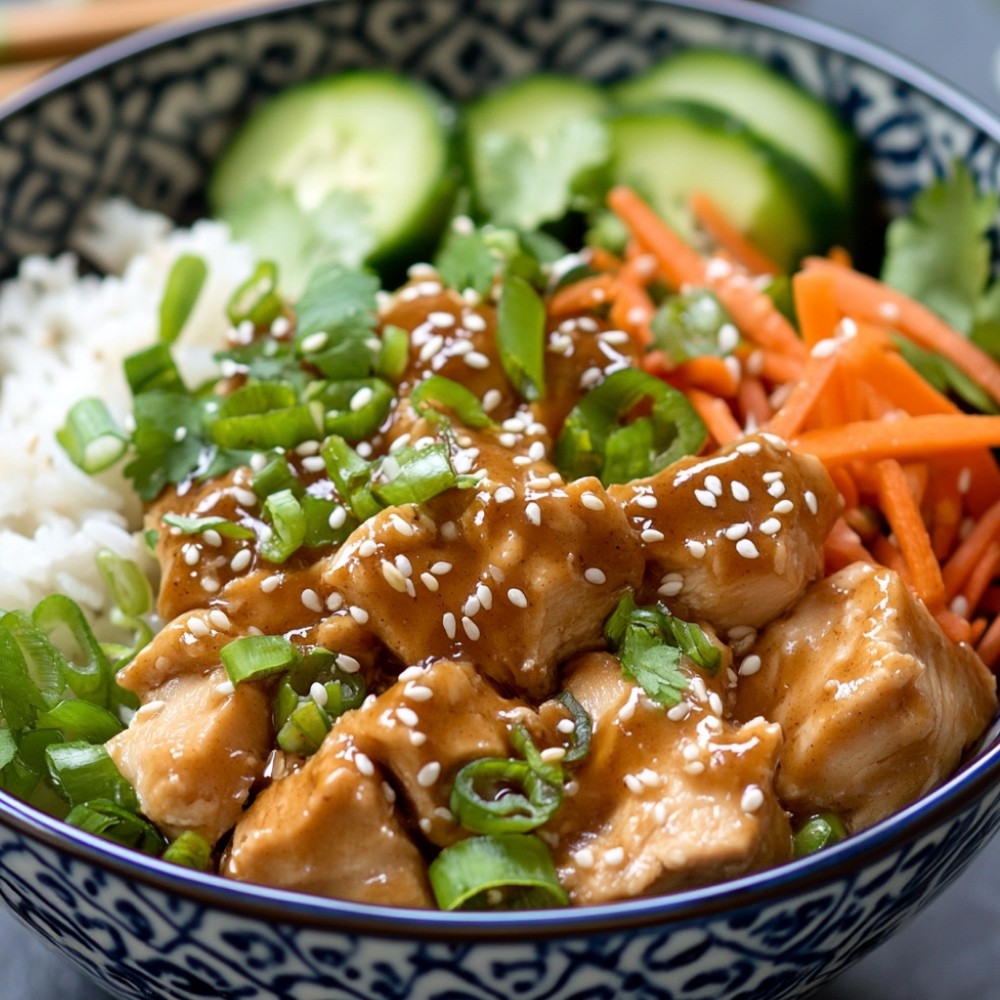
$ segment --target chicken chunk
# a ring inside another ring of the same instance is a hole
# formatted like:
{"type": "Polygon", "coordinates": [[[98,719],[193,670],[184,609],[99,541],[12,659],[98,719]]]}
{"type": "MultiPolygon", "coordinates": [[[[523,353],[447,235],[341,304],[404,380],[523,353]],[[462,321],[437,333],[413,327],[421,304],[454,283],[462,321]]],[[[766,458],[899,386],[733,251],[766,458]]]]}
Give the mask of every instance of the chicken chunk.
{"type": "Polygon", "coordinates": [[[468,664],[440,660],[426,669],[408,668],[393,687],[357,710],[344,715],[335,726],[336,734],[351,738],[358,749],[379,765],[406,800],[408,814],[414,818],[429,841],[442,847],[463,836],[447,808],[454,777],[466,763],[486,757],[506,757],[512,755],[508,733],[515,722],[532,713],[524,703],[504,698],[468,664]]]}
{"type": "Polygon", "coordinates": [[[646,601],[661,598],[673,614],[688,620],[709,622],[721,631],[760,627],[790,608],[823,567],[823,543],[839,511],[839,498],[825,467],[814,457],[796,454],[771,434],[754,434],[707,457],[684,458],[653,476],[608,489],[626,512],[633,528],[644,541],[647,562],[641,597],[646,601]]]}
{"type": "Polygon", "coordinates": [[[334,591],[344,599],[341,614],[361,614],[368,627],[404,666],[448,659],[468,661],[507,691],[541,700],[555,691],[558,664],[572,654],[602,646],[602,624],[626,591],[641,582],[643,562],[641,542],[595,477],[564,484],[555,469],[542,458],[519,465],[519,452],[504,445],[494,433],[470,434],[478,463],[490,473],[473,489],[448,491],[423,506],[402,505],[384,510],[364,523],[327,562],[319,590],[322,599],[334,591]]]}
{"type": "Polygon", "coordinates": [[[220,874],[233,879],[366,903],[423,908],[433,906],[423,858],[408,834],[394,805],[394,794],[370,759],[360,753],[351,738],[329,738],[303,766],[265,788],[239,821],[220,865],[220,874]]]}
{"type": "Polygon", "coordinates": [[[996,681],[969,646],[952,644],[922,603],[911,595],[896,572],[858,562],[811,586],[795,609],[762,631],[740,668],[736,715],[745,719],[762,714],[781,725],[786,739],[776,786],[783,803],[800,817],[827,810],[837,813],[852,831],[862,830],[920,797],[954,770],[965,751],[981,734],[997,709],[996,681]]]}
{"type": "Polygon", "coordinates": [[[791,857],[791,832],[788,818],[773,793],[773,779],[782,743],[780,728],[759,717],[739,727],[721,717],[725,665],[714,679],[707,679],[691,664],[689,689],[679,705],[669,710],[647,698],[639,687],[623,677],[619,662],[608,654],[594,653],[577,658],[567,669],[567,688],[593,718],[591,750],[574,776],[579,790],[567,798],[546,832],[556,839],[553,853],[560,879],[575,904],[592,904],[719,881],[783,862],[791,857]]]}
{"type": "Polygon", "coordinates": [[[255,684],[246,682],[232,689],[221,666],[211,672],[176,676],[154,691],[134,716],[129,726],[105,745],[123,776],[135,787],[144,814],[171,838],[187,830],[198,832],[213,845],[237,821],[255,782],[261,778],[273,738],[269,696],[255,684]]]}

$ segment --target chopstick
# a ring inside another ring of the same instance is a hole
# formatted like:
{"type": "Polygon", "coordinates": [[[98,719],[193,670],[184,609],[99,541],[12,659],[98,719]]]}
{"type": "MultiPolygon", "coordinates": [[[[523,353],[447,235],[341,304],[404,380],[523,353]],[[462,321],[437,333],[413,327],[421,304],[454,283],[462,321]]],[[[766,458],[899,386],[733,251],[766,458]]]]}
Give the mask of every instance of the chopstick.
{"type": "Polygon", "coordinates": [[[251,6],[256,0],[90,0],[71,4],[44,4],[36,2],[21,2],[0,10],[0,64],[7,64],[62,59],[77,55],[119,37],[161,22],[214,8],[251,6]]]}

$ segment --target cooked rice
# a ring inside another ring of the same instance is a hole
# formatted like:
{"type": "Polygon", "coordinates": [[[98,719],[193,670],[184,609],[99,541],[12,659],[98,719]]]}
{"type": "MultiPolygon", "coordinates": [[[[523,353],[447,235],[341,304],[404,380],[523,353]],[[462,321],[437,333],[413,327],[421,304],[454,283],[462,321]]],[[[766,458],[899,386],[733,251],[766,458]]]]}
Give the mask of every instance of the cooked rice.
{"type": "Polygon", "coordinates": [[[177,229],[165,218],[115,200],[94,211],[73,247],[110,275],[82,274],[77,253],[66,253],[52,260],[31,256],[22,262],[18,276],[0,287],[0,609],[29,608],[48,593],[63,592],[81,604],[103,634],[106,596],[94,560],[100,549],[108,548],[153,570],[139,534],[141,507],[118,466],[92,478],[71,464],[54,437],[73,401],[99,394],[124,426],[130,407],[130,395],[122,370],[122,358],[157,339],[159,302],[170,268],[181,253],[199,254],[208,264],[208,279],[173,353],[187,384],[196,384],[208,375],[212,352],[220,347],[225,333],[225,303],[253,270],[249,249],[231,241],[223,224],[203,220],[189,230],[177,229]]]}

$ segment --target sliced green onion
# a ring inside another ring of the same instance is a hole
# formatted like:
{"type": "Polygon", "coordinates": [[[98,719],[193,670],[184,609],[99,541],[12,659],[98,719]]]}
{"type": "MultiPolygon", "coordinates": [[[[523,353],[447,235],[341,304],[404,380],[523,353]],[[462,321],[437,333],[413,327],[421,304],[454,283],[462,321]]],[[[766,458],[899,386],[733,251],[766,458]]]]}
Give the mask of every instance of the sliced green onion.
{"type": "Polygon", "coordinates": [[[467,388],[459,383],[440,375],[432,374],[419,383],[410,394],[410,402],[422,416],[431,416],[437,414],[432,405],[436,403],[451,411],[465,426],[472,428],[482,428],[495,426],[494,421],[486,414],[478,397],[467,388]]]}
{"type": "Polygon", "coordinates": [[[24,765],[34,773],[41,776],[47,775],[48,771],[46,754],[50,746],[63,744],[65,740],[61,731],[53,728],[34,728],[20,734],[18,750],[19,756],[24,765]]]}
{"type": "Polygon", "coordinates": [[[526,761],[498,758],[484,758],[465,765],[456,775],[450,798],[449,808],[463,827],[477,833],[500,833],[523,832],[537,828],[553,816],[562,801],[562,787],[545,779],[526,761]]]}
{"type": "Polygon", "coordinates": [[[234,292],[226,308],[227,315],[233,326],[238,326],[245,321],[249,321],[256,327],[269,326],[283,312],[283,303],[277,292],[277,267],[272,261],[261,261],[257,266],[253,275],[234,292]]]}
{"type": "Polygon", "coordinates": [[[795,857],[803,857],[839,842],[847,837],[847,830],[839,816],[830,812],[824,812],[811,817],[795,832],[793,840],[793,850],[795,857]]]}
{"type": "Polygon", "coordinates": [[[73,462],[86,473],[95,474],[112,465],[124,455],[129,441],[117,424],[104,402],[98,398],[90,397],[76,401],[68,412],[66,424],[56,432],[56,438],[73,462]]]}
{"type": "Polygon", "coordinates": [[[124,372],[131,391],[134,397],[153,390],[171,392],[186,393],[186,388],[167,344],[158,342],[125,358],[123,364],[124,372]]]}
{"type": "Polygon", "coordinates": [[[721,662],[721,650],[713,644],[702,628],[696,624],[684,621],[672,615],[669,619],[670,631],[681,652],[700,667],[712,674],[716,672],[721,662]]]}
{"type": "Polygon", "coordinates": [[[395,395],[393,388],[380,378],[352,378],[314,383],[309,390],[308,399],[320,403],[323,409],[324,430],[328,434],[335,434],[349,441],[358,441],[374,433],[385,419],[395,395]]]}
{"type": "Polygon", "coordinates": [[[159,338],[162,343],[171,344],[178,338],[191,313],[203,287],[209,268],[202,257],[191,254],[183,254],[176,259],[168,276],[165,290],[159,307],[159,338]]]}
{"type": "Polygon", "coordinates": [[[264,451],[274,448],[292,449],[304,441],[322,438],[322,412],[320,407],[298,402],[295,390],[289,384],[273,382],[250,382],[225,399],[209,428],[213,442],[222,447],[264,451]]]}
{"type": "Polygon", "coordinates": [[[351,516],[345,517],[339,527],[332,527],[331,518],[342,505],[338,501],[316,496],[307,493],[300,499],[305,520],[305,530],[303,544],[308,547],[316,547],[334,544],[341,544],[357,526],[357,521],[351,516]]]}
{"type": "Polygon", "coordinates": [[[73,806],[96,799],[106,799],[126,809],[137,810],[139,806],[137,797],[132,787],[121,774],[104,746],[78,741],[53,744],[47,747],[45,755],[49,773],[58,791],[73,806]]]}
{"type": "Polygon", "coordinates": [[[274,715],[275,727],[280,730],[295,711],[307,700],[313,700],[314,685],[318,683],[323,686],[324,712],[332,720],[349,710],[360,707],[367,693],[366,686],[360,673],[347,673],[337,666],[334,653],[322,647],[313,647],[306,652],[301,661],[290,669],[280,685],[274,701],[274,715]]]}
{"type": "Polygon", "coordinates": [[[451,466],[447,444],[433,443],[419,448],[404,446],[393,451],[383,459],[380,468],[380,480],[373,485],[373,492],[377,498],[387,505],[396,505],[410,503],[423,503],[452,487],[465,484],[456,474],[451,466]]]}
{"type": "Polygon", "coordinates": [[[272,635],[251,635],[238,638],[226,644],[220,649],[220,658],[229,678],[234,684],[267,678],[288,669],[298,663],[302,655],[297,645],[282,636],[272,635]]]}
{"type": "Polygon", "coordinates": [[[497,310],[497,325],[496,338],[501,364],[509,381],[522,398],[530,402],[541,399],[545,391],[544,340],[545,306],[539,295],[526,280],[508,272],[503,275],[497,310]]]}
{"type": "Polygon", "coordinates": [[[63,741],[83,741],[95,744],[102,744],[121,731],[124,727],[118,716],[101,706],[78,699],[66,699],[47,710],[39,713],[35,724],[40,728],[50,727],[61,732],[63,741]]]}
{"type": "Polygon", "coordinates": [[[12,728],[18,729],[30,724],[36,711],[52,706],[62,697],[66,684],[65,678],[69,667],[66,657],[55,647],[44,632],[35,625],[29,613],[22,611],[5,613],[0,620],[0,707],[12,728]]]}
{"type": "Polygon", "coordinates": [[[271,458],[259,472],[255,473],[251,486],[254,492],[259,499],[263,500],[272,494],[284,490],[291,490],[297,497],[301,497],[304,492],[304,488],[285,458],[279,454],[271,458]]]}
{"type": "Polygon", "coordinates": [[[78,828],[128,847],[153,855],[160,854],[166,840],[151,823],[136,814],[133,809],[125,808],[108,799],[94,799],[75,805],[65,817],[66,822],[78,828]]]}
{"type": "Polygon", "coordinates": [[[276,740],[279,748],[287,752],[308,756],[316,752],[332,727],[331,719],[324,709],[312,697],[301,701],[291,713],[277,734],[276,740]]]}
{"type": "Polygon", "coordinates": [[[568,415],[555,447],[555,463],[569,480],[597,474],[605,485],[655,473],[685,455],[696,453],[704,442],[707,433],[703,423],[684,394],[640,369],[629,368],[616,371],[587,393],[568,415]],[[621,425],[640,403],[652,402],[651,413],[621,425]]]}
{"type": "Polygon", "coordinates": [[[674,364],[680,364],[699,356],[723,356],[732,352],[739,340],[739,334],[730,316],[711,289],[696,288],[669,297],[658,307],[651,320],[650,327],[656,347],[665,352],[674,364]],[[732,344],[727,344],[724,329],[731,326],[732,344]]]}
{"type": "Polygon", "coordinates": [[[443,910],[468,909],[512,909],[566,906],[570,901],[560,883],[550,854],[542,839],[530,834],[497,834],[467,838],[443,849],[429,866],[428,874],[438,906],[443,910]]]}
{"type": "Polygon", "coordinates": [[[32,622],[66,655],[64,669],[66,682],[76,696],[114,711],[121,705],[135,707],[139,704],[135,695],[119,687],[114,676],[114,669],[94,636],[82,611],[72,600],[64,595],[52,594],[38,603],[32,613],[32,622]],[[66,645],[56,641],[53,636],[58,636],[66,645]]]}
{"type": "Polygon", "coordinates": [[[564,778],[564,773],[559,761],[547,761],[543,759],[527,729],[522,722],[516,722],[511,731],[511,744],[522,756],[531,769],[545,781],[561,789],[564,778]]]}
{"type": "Polygon", "coordinates": [[[206,838],[193,831],[184,831],[166,847],[161,856],[163,860],[195,870],[206,871],[211,867],[213,847],[206,838]]]}
{"type": "Polygon", "coordinates": [[[148,578],[135,561],[122,558],[110,550],[102,549],[97,553],[96,562],[99,573],[116,607],[124,614],[130,616],[144,615],[150,611],[153,605],[152,588],[148,578]]]}
{"type": "Polygon", "coordinates": [[[386,324],[382,329],[380,350],[375,361],[375,369],[376,373],[393,382],[401,378],[409,362],[409,347],[410,343],[409,334],[406,330],[393,324],[386,324]]]}
{"type": "Polygon", "coordinates": [[[246,539],[255,537],[254,530],[223,517],[217,516],[200,517],[181,515],[167,512],[161,516],[161,520],[171,528],[176,528],[181,533],[187,535],[202,534],[211,529],[224,537],[239,539],[246,539]]]}
{"type": "Polygon", "coordinates": [[[321,450],[328,474],[333,482],[338,495],[344,498],[357,519],[362,522],[375,515],[382,509],[382,504],[373,496],[371,479],[374,465],[364,459],[342,438],[336,435],[330,435],[324,443],[321,450]]]}
{"type": "Polygon", "coordinates": [[[572,744],[563,759],[563,763],[575,763],[585,758],[589,752],[592,735],[592,720],[588,713],[568,690],[564,690],[555,699],[560,702],[569,710],[574,723],[574,730],[572,736],[572,744]]]}
{"type": "Polygon", "coordinates": [[[306,520],[302,505],[291,490],[282,490],[267,497],[263,504],[264,513],[270,523],[270,534],[260,542],[260,554],[270,562],[279,563],[283,562],[299,549],[306,539],[306,520]]]}

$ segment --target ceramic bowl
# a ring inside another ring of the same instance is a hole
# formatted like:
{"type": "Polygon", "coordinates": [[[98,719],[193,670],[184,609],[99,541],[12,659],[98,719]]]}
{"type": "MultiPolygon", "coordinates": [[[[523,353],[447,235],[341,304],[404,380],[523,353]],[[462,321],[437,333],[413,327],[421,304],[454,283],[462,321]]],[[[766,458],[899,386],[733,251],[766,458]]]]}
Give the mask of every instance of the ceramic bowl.
{"type": "MultiPolygon", "coordinates": [[[[232,883],[151,860],[67,827],[0,793],[0,896],[17,917],[107,989],[124,997],[319,1000],[571,1000],[774,1000],[801,994],[836,974],[882,941],[958,876],[1000,824],[1000,733],[994,725],[977,754],[944,786],[900,814],[818,855],[734,882],[663,897],[568,911],[451,914],[392,910],[232,883]]],[[[335,0],[274,4],[247,15],[219,15],[143,33],[67,65],[7,103],[0,118],[0,274],[10,273],[24,253],[59,253],[86,203],[115,193],[188,222],[203,210],[202,190],[209,165],[237,123],[264,97],[297,81],[349,66],[397,66],[462,99],[515,75],[548,68],[606,82],[637,71],[676,47],[705,44],[752,51],[833,103],[860,136],[869,153],[877,212],[891,214],[956,157],[967,162],[983,188],[1000,189],[1000,125],[966,99],[897,58],[838,32],[765,7],[731,0],[335,0]]]]}

